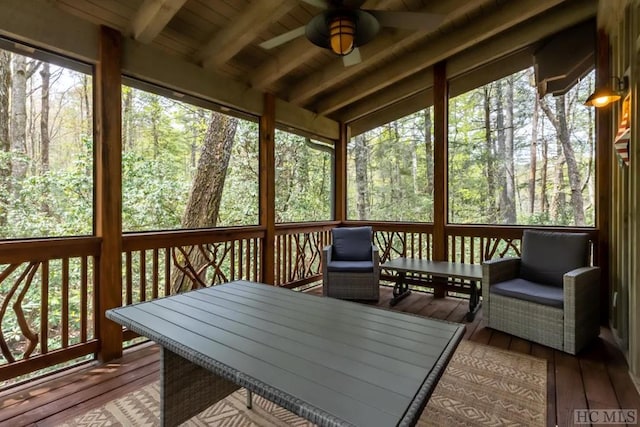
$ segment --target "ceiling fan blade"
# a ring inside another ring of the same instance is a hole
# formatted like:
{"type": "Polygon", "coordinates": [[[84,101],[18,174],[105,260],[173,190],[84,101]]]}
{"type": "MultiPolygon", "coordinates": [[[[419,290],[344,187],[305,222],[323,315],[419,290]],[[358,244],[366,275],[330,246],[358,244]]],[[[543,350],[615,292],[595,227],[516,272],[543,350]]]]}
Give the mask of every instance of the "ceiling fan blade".
{"type": "Polygon", "coordinates": [[[359,64],[362,60],[360,52],[358,48],[354,48],[352,52],[342,57],[344,66],[348,67],[359,64]]]}
{"type": "Polygon", "coordinates": [[[318,8],[322,9],[326,9],[329,7],[329,3],[325,0],[300,0],[312,6],[318,7],[318,8]]]}
{"type": "Polygon", "coordinates": [[[263,42],[258,45],[267,50],[271,49],[288,42],[296,38],[305,34],[305,28],[306,27],[302,26],[272,38],[263,42]]]}
{"type": "Polygon", "coordinates": [[[366,10],[370,13],[375,16],[381,26],[415,30],[427,30],[436,29],[445,20],[445,15],[426,13],[414,12],[392,11],[366,10]]]}

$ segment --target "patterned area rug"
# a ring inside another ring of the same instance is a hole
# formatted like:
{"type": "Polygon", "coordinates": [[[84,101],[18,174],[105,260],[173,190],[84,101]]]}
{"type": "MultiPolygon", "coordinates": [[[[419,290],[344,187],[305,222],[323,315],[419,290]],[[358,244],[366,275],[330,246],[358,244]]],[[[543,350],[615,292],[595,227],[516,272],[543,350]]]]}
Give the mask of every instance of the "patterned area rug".
{"type": "MultiPolygon", "coordinates": [[[[469,342],[462,341],[455,353],[419,421],[417,426],[544,426],[546,421],[546,396],[547,368],[545,360],[469,342]]],[[[196,416],[183,425],[191,427],[212,426],[255,426],[260,427],[313,426],[309,422],[274,404],[254,394],[252,410],[245,407],[246,391],[241,389],[196,416]]],[[[67,422],[62,426],[89,426],[93,427],[112,426],[159,426],[159,383],[152,383],[129,394],[90,411],[67,422]]]]}

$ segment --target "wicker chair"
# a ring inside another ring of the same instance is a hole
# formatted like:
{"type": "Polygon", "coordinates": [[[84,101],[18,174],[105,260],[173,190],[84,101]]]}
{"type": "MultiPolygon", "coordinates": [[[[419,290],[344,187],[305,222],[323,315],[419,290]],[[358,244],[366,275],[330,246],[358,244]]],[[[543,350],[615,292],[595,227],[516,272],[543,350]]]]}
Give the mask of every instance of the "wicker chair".
{"type": "Polygon", "coordinates": [[[325,247],[322,254],[323,282],[323,295],[343,299],[379,300],[379,281],[380,273],[378,249],[372,243],[373,232],[371,227],[345,227],[332,229],[333,244],[325,247]]]}
{"type": "Polygon", "coordinates": [[[593,339],[599,335],[599,303],[600,269],[596,267],[589,267],[589,235],[582,233],[562,233],[525,230],[522,241],[522,257],[490,260],[483,264],[483,312],[489,327],[575,355],[593,339]]]}

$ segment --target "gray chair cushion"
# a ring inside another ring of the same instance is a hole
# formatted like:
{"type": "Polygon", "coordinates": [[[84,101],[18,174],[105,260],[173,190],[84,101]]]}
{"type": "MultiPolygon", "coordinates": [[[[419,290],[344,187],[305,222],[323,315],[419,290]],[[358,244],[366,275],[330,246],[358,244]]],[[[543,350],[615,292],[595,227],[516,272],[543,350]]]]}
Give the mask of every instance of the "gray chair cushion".
{"type": "Polygon", "coordinates": [[[547,286],[543,285],[519,278],[507,281],[498,283],[490,287],[490,293],[523,300],[559,308],[563,308],[563,289],[555,286],[547,286]]]}
{"type": "Polygon", "coordinates": [[[520,277],[530,281],[559,287],[563,287],[563,275],[571,270],[588,265],[589,249],[589,236],[585,233],[569,233],[549,232],[533,230],[524,230],[522,244],[522,253],[520,271],[520,277]]]}
{"type": "Polygon", "coordinates": [[[333,242],[333,250],[332,259],[342,261],[372,261],[372,238],[373,232],[371,227],[344,227],[342,228],[335,228],[332,230],[333,242]]]}
{"type": "Polygon", "coordinates": [[[353,273],[366,272],[373,272],[374,266],[372,261],[330,261],[327,265],[328,271],[335,272],[349,272],[353,273]]]}

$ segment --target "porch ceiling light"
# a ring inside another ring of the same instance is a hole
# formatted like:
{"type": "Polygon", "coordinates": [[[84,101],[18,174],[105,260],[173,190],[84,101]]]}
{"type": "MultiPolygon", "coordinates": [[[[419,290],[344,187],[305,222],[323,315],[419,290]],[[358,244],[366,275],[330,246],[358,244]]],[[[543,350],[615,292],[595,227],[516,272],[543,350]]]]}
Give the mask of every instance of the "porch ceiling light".
{"type": "Polygon", "coordinates": [[[318,46],[328,49],[332,52],[340,56],[345,56],[351,53],[354,49],[371,41],[379,31],[380,25],[375,17],[370,13],[366,11],[358,9],[339,8],[325,11],[325,12],[314,17],[305,27],[305,35],[311,42],[318,46]]]}
{"type": "Polygon", "coordinates": [[[343,56],[347,55],[352,52],[354,48],[355,28],[355,24],[353,20],[350,16],[342,15],[338,15],[333,17],[329,25],[330,29],[330,40],[331,50],[338,55],[343,56]]]}
{"type": "Polygon", "coordinates": [[[620,100],[623,94],[628,89],[628,77],[623,75],[623,78],[613,77],[611,81],[614,81],[616,86],[616,90],[614,90],[608,85],[597,87],[593,93],[588,97],[584,104],[584,105],[599,108],[604,107],[613,102],[620,100]]]}

